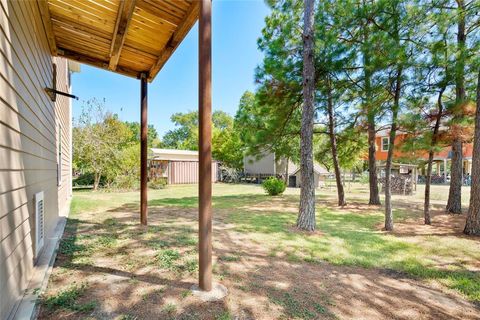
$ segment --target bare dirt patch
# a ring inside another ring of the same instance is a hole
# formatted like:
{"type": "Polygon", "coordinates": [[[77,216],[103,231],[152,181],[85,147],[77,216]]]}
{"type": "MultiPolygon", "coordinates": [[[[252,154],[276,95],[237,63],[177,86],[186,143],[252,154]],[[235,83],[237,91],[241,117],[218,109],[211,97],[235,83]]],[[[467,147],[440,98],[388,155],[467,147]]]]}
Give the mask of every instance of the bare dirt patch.
{"type": "MultiPolygon", "coordinates": [[[[107,212],[80,214],[70,221],[44,298],[57,298],[53,307],[42,304],[39,319],[336,319],[480,319],[480,310],[457,294],[449,293],[424,281],[413,279],[399,272],[382,269],[338,266],[322,262],[291,261],[285,255],[272,255],[270,249],[261,242],[252,239],[250,233],[237,230],[227,218],[233,209],[217,209],[214,225],[214,278],[228,288],[229,296],[218,302],[203,302],[191,294],[190,289],[197,279],[196,254],[197,208],[150,207],[149,228],[138,226],[138,212],[135,206],[127,205],[107,212]],[[79,292],[71,290],[81,285],[79,292]]],[[[279,211],[294,214],[292,204],[276,200],[252,205],[251,211],[279,211]]],[[[413,231],[429,233],[431,229],[413,228],[414,220],[396,224],[395,236],[414,236],[413,231]]],[[[456,222],[445,216],[445,223],[438,222],[439,232],[457,232],[456,222]]],[[[348,207],[339,210],[349,210],[361,214],[373,208],[352,202],[348,207]]],[[[308,237],[324,237],[319,232],[308,237]]]]}

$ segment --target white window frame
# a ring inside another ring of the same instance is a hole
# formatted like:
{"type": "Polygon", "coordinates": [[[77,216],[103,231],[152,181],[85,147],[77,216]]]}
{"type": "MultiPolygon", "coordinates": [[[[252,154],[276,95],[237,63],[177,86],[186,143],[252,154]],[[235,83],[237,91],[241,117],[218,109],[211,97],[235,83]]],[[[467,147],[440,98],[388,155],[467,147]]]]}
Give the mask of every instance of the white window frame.
{"type": "Polygon", "coordinates": [[[390,137],[382,137],[381,140],[381,148],[382,152],[387,152],[389,148],[390,144],[390,137]],[[384,140],[386,139],[388,142],[386,150],[384,147],[384,140]]]}

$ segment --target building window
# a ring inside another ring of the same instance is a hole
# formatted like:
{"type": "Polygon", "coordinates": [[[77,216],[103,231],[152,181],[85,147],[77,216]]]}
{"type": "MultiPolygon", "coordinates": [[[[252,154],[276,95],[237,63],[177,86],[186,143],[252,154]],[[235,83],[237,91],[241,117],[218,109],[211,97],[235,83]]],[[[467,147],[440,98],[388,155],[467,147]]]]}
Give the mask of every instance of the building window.
{"type": "Polygon", "coordinates": [[[57,137],[57,148],[58,152],[57,165],[57,185],[59,186],[61,185],[62,177],[62,128],[60,124],[58,124],[57,127],[58,132],[57,137]]]}
{"type": "Polygon", "coordinates": [[[381,141],[382,142],[381,145],[381,150],[385,152],[388,151],[389,147],[389,137],[383,137],[381,141]]]}

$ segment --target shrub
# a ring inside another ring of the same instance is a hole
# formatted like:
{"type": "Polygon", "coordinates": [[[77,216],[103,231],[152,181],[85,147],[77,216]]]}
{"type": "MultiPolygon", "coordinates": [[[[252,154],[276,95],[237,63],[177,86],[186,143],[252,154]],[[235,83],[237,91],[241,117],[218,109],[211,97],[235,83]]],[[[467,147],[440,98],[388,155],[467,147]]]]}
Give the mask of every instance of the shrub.
{"type": "Polygon", "coordinates": [[[151,180],[149,183],[149,188],[154,189],[162,189],[166,188],[167,184],[167,178],[158,178],[151,180]]]}
{"type": "MultiPolygon", "coordinates": [[[[93,186],[94,182],[94,177],[93,173],[84,173],[73,179],[72,183],[74,187],[78,187],[93,186]]],[[[105,186],[106,184],[106,180],[105,176],[102,175],[100,179],[100,186],[105,186]]]]}
{"type": "Polygon", "coordinates": [[[284,181],[275,177],[270,177],[263,181],[262,186],[267,193],[272,196],[281,194],[285,191],[286,187],[286,185],[284,181]]]}
{"type": "Polygon", "coordinates": [[[119,175],[115,177],[111,186],[113,189],[122,190],[135,190],[139,188],[139,180],[137,176],[133,175],[119,175]]]}

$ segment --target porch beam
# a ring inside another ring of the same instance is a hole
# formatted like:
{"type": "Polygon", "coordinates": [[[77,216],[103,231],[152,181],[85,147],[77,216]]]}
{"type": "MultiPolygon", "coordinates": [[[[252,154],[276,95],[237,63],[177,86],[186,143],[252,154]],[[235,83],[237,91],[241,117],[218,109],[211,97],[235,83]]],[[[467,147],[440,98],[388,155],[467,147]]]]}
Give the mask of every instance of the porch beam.
{"type": "Polygon", "coordinates": [[[48,6],[47,0],[38,0],[37,2],[40,13],[43,26],[44,27],[51,54],[54,56],[58,55],[57,54],[57,46],[54,33],[53,30],[50,13],[48,6]]]}
{"type": "Polygon", "coordinates": [[[171,36],[169,40],[165,46],[162,50],[156,62],[152,67],[149,72],[149,81],[152,81],[181,42],[194,24],[196,22],[199,11],[200,4],[203,0],[198,1],[193,1],[184,20],[181,22],[176,30],[171,36]]]}
{"type": "Polygon", "coordinates": [[[130,23],[134,10],[135,6],[135,0],[126,0],[120,2],[114,31],[110,49],[110,53],[109,70],[115,71],[119,60],[122,48],[124,44],[127,33],[128,27],[130,23]]]}
{"type": "Polygon", "coordinates": [[[212,207],[211,203],[212,199],[212,165],[211,132],[211,70],[212,66],[211,55],[211,0],[200,0],[199,27],[199,286],[201,290],[208,291],[212,290],[212,207]]]}
{"type": "Polygon", "coordinates": [[[148,127],[147,117],[148,99],[147,90],[148,86],[146,74],[142,73],[141,76],[141,133],[140,141],[141,149],[141,167],[140,174],[141,178],[140,187],[140,219],[142,225],[147,225],[147,221],[148,209],[147,204],[148,200],[147,191],[147,185],[148,181],[147,170],[148,143],[147,139],[148,127]]]}
{"type": "MultiPolygon", "coordinates": [[[[76,61],[96,67],[108,70],[108,62],[100,59],[91,57],[81,54],[75,52],[64,48],[58,48],[58,56],[64,57],[68,59],[76,61]]],[[[139,76],[139,72],[123,67],[118,66],[115,72],[120,74],[138,79],[140,75],[139,76]]]]}

